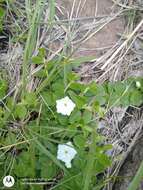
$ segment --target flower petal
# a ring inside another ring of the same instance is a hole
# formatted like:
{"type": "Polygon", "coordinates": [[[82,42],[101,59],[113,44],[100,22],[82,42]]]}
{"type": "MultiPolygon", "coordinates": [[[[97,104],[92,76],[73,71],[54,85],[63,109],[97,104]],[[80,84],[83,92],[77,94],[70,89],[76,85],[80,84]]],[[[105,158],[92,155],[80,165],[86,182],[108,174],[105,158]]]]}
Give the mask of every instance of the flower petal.
{"type": "Polygon", "coordinates": [[[66,97],[59,100],[56,100],[56,105],[57,113],[60,113],[64,115],[68,115],[69,116],[76,106],[68,96],[66,96],[66,97]]]}
{"type": "Polygon", "coordinates": [[[67,142],[69,143],[63,144],[58,145],[57,158],[58,159],[64,162],[66,167],[69,168],[71,168],[71,162],[73,158],[74,158],[77,153],[77,152],[74,148],[71,142],[67,142]]]}

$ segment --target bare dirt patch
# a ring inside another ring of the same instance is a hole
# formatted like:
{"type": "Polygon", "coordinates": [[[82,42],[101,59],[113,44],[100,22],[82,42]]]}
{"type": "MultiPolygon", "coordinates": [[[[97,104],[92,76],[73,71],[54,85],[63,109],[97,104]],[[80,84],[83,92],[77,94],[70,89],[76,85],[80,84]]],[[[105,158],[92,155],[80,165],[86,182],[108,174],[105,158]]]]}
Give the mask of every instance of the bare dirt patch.
{"type": "MultiPolygon", "coordinates": [[[[97,28],[95,27],[90,38],[85,40],[85,42],[82,42],[76,53],[77,56],[95,56],[96,58],[100,56],[104,51],[112,47],[119,39],[119,35],[123,34],[124,30],[124,19],[120,17],[121,18],[117,18],[114,20],[105,25],[102,29],[97,32],[96,31],[98,27],[102,25],[103,21],[101,22],[102,21],[104,17],[108,17],[113,15],[117,9],[112,2],[113,1],[107,0],[101,0],[103,1],[98,0],[94,1],[95,0],[86,0],[76,1],[74,6],[74,1],[66,0],[62,1],[57,1],[61,4],[60,5],[65,11],[64,15],[68,15],[64,18],[67,18],[71,16],[70,14],[72,9],[73,9],[73,13],[72,17],[75,18],[78,16],[80,18],[85,18],[78,22],[82,27],[82,28],[87,27],[87,23],[89,28],[97,22],[100,22],[97,24],[97,28]],[[78,7],[80,7],[80,8],[78,12],[78,7]],[[93,18],[96,18],[94,22],[93,18]],[[96,32],[95,36],[93,33],[96,32]]],[[[78,31],[82,33],[84,31],[78,31]]],[[[81,33],[80,36],[82,35],[81,33]]]]}

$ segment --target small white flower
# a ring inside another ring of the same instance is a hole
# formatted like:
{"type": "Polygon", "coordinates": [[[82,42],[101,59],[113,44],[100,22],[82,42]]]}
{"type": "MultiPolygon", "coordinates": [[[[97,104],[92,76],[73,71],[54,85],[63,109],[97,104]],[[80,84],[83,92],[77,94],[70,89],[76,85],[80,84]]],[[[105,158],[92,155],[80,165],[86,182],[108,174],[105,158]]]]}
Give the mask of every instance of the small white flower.
{"type": "Polygon", "coordinates": [[[77,152],[73,147],[72,143],[70,142],[69,142],[65,144],[59,144],[58,146],[57,159],[58,159],[64,162],[66,167],[69,168],[71,168],[71,162],[73,158],[74,158],[77,153],[77,152]]]}
{"type": "Polygon", "coordinates": [[[66,97],[56,101],[56,105],[57,113],[61,113],[63,115],[68,115],[69,116],[74,109],[75,107],[76,106],[68,96],[66,96],[66,97]]]}
{"type": "Polygon", "coordinates": [[[137,88],[141,88],[141,83],[138,81],[136,81],[136,86],[137,88]]]}

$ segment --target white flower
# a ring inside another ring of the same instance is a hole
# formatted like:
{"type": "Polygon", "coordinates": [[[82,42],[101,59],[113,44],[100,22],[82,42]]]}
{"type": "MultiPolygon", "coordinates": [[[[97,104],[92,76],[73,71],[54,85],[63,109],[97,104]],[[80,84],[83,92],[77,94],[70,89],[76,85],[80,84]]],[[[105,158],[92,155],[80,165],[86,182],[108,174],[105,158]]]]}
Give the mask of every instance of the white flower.
{"type": "Polygon", "coordinates": [[[69,116],[74,109],[75,107],[76,106],[68,96],[66,96],[66,97],[56,101],[56,105],[57,113],[61,113],[63,115],[68,115],[69,116]]]}
{"type": "Polygon", "coordinates": [[[70,142],[69,142],[65,144],[60,144],[58,145],[57,158],[58,159],[64,162],[66,167],[69,168],[71,168],[71,162],[73,158],[74,158],[77,153],[77,152],[73,147],[72,143],[70,142]]]}
{"type": "Polygon", "coordinates": [[[141,83],[138,81],[136,81],[136,86],[137,88],[141,88],[141,83]]]}

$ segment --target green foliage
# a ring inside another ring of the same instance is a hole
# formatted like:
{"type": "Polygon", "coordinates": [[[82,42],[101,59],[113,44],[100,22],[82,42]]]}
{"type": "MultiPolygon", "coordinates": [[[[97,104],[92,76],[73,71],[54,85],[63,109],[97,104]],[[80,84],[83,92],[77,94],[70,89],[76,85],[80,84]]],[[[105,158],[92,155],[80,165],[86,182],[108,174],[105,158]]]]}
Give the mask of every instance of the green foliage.
{"type": "Polygon", "coordinates": [[[38,55],[33,57],[32,60],[33,63],[36,64],[43,64],[44,62],[44,58],[46,53],[44,48],[40,48],[39,51],[38,55]]]}
{"type": "Polygon", "coordinates": [[[2,99],[6,94],[7,88],[8,90],[8,85],[6,81],[4,80],[0,80],[0,99],[2,99]]]}
{"type": "Polygon", "coordinates": [[[18,177],[35,177],[35,168],[34,163],[35,161],[33,157],[31,152],[27,151],[25,151],[21,153],[20,154],[17,159],[16,162],[14,169],[14,174],[18,177]]]}
{"type": "MultiPolygon", "coordinates": [[[[58,190],[75,189],[83,190],[100,189],[104,186],[104,172],[111,164],[111,158],[105,153],[113,147],[110,145],[104,145],[104,139],[97,132],[98,119],[103,118],[106,112],[113,106],[140,106],[143,102],[143,78],[129,79],[125,81],[111,83],[107,82],[103,84],[96,84],[96,82],[92,82],[88,84],[82,84],[80,81],[80,77],[70,68],[75,67],[76,60],[69,60],[66,58],[57,59],[47,62],[45,56],[45,51],[42,47],[39,51],[38,55],[32,58],[32,62],[37,65],[41,64],[43,73],[33,75],[36,78],[40,78],[41,82],[34,93],[25,91],[23,96],[14,97],[16,96],[7,97],[4,101],[4,105],[0,104],[0,121],[1,129],[7,133],[2,136],[1,145],[2,146],[0,161],[0,171],[4,169],[3,166],[16,178],[19,184],[23,177],[32,178],[44,178],[58,190]],[[69,141],[72,142],[77,152],[76,156],[72,161],[72,168],[67,169],[62,162],[57,159],[57,148],[58,144],[62,144],[69,141]],[[69,116],[57,113],[56,108],[56,101],[66,96],[67,96],[77,105],[69,116]],[[11,155],[13,158],[13,151],[15,151],[15,161],[10,169],[6,160],[7,155],[11,155]],[[17,124],[19,128],[12,128],[17,124]],[[10,126],[10,132],[8,133],[8,126],[10,126]],[[141,85],[136,85],[137,80],[141,85]],[[69,73],[65,73],[65,71],[70,71],[69,73]],[[53,181],[58,178],[57,182],[53,181]],[[101,177],[99,178],[99,173],[101,177]]],[[[5,80],[0,80],[0,98],[2,98],[6,95],[8,86],[5,80]]],[[[85,59],[81,59],[76,62],[79,64],[85,59]]],[[[32,189],[30,185],[27,189],[32,189]]]]}
{"type": "Polygon", "coordinates": [[[28,107],[28,108],[32,108],[36,107],[37,103],[37,98],[35,93],[31,92],[27,92],[22,100],[22,104],[28,107]]]}
{"type": "Polygon", "coordinates": [[[143,99],[143,95],[141,91],[133,91],[133,92],[130,97],[130,101],[132,105],[134,105],[138,106],[142,104],[143,99]]]}
{"type": "Polygon", "coordinates": [[[26,108],[23,104],[20,103],[16,105],[15,108],[14,114],[15,118],[24,119],[24,117],[25,117],[27,113],[27,109],[26,108]]]}
{"type": "Polygon", "coordinates": [[[3,24],[5,13],[4,7],[3,9],[1,6],[1,1],[0,3],[0,32],[2,32],[3,28],[3,24]]]}

